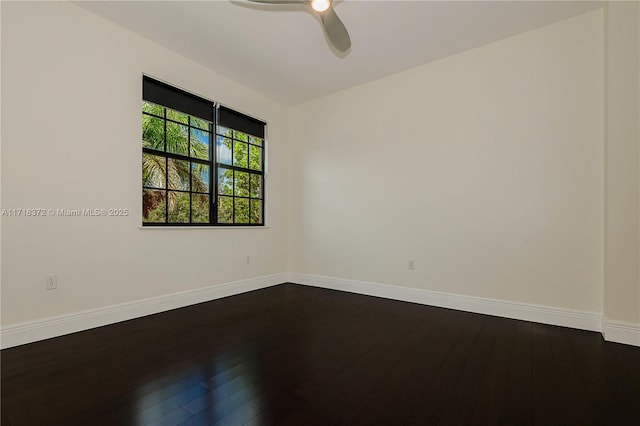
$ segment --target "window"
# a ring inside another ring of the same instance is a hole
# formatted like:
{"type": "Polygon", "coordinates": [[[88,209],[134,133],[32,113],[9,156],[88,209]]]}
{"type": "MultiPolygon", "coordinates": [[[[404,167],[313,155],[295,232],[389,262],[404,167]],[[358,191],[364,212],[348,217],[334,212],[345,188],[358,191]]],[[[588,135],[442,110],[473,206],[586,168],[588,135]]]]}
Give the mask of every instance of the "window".
{"type": "Polygon", "coordinates": [[[264,224],[264,199],[265,123],[230,109],[145,76],[143,80],[142,127],[142,217],[144,226],[249,226],[260,226],[264,224]]]}

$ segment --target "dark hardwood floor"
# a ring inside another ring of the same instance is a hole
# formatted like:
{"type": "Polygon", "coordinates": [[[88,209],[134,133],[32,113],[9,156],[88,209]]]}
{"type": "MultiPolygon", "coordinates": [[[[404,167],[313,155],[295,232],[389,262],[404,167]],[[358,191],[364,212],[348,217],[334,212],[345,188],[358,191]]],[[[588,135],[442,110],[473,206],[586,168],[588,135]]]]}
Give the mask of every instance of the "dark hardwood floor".
{"type": "Polygon", "coordinates": [[[569,329],[290,284],[285,284],[253,292],[1,351],[1,425],[272,425],[529,425],[627,425],[640,425],[640,348],[604,342],[599,333],[569,329]]]}

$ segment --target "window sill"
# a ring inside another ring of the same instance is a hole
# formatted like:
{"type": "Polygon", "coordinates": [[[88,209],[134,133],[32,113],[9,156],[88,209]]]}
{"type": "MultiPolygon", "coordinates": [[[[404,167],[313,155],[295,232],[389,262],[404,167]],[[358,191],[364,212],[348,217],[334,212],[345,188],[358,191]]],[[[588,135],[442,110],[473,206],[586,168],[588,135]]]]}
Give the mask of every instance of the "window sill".
{"type": "Polygon", "coordinates": [[[143,230],[200,230],[205,229],[207,230],[214,229],[218,230],[223,229],[228,230],[251,229],[270,229],[271,227],[267,225],[263,226],[192,226],[194,227],[186,226],[138,226],[138,229],[143,230]]]}

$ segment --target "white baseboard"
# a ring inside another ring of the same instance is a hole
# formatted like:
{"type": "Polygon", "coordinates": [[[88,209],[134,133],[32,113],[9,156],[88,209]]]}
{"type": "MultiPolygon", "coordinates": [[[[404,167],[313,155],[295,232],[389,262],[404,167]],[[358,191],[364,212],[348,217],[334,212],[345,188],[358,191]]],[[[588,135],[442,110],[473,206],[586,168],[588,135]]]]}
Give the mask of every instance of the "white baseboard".
{"type": "Polygon", "coordinates": [[[176,293],[58,316],[4,326],[0,330],[0,348],[7,348],[89,329],[217,299],[288,282],[385,298],[496,316],[593,331],[601,331],[605,340],[625,344],[640,346],[640,324],[635,324],[603,319],[601,314],[596,312],[580,311],[554,307],[470,296],[390,285],[299,273],[280,273],[176,293]]]}
{"type": "Polygon", "coordinates": [[[74,313],[14,324],[0,328],[0,345],[2,349],[72,333],[182,307],[263,288],[287,282],[287,273],[281,273],[272,275],[253,278],[176,293],[88,310],[74,313]]]}
{"type": "Polygon", "coordinates": [[[605,340],[613,342],[637,346],[640,346],[640,324],[631,323],[611,320],[605,318],[603,319],[602,332],[605,340]]]}
{"type": "Polygon", "coordinates": [[[295,283],[391,299],[496,316],[593,331],[600,331],[602,318],[599,312],[578,311],[561,308],[492,299],[390,285],[297,273],[289,273],[289,281],[295,283]]]}

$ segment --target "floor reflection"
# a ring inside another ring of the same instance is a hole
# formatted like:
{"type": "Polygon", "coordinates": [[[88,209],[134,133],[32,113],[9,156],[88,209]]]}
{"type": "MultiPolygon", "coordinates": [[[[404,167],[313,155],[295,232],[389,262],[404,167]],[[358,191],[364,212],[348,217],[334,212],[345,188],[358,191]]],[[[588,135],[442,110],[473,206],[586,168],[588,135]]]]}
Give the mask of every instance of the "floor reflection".
{"type": "Polygon", "coordinates": [[[178,370],[140,386],[136,392],[135,425],[193,425],[218,424],[242,425],[258,415],[262,407],[259,379],[261,374],[259,359],[250,351],[242,353],[229,353],[221,354],[208,361],[178,370]]]}

